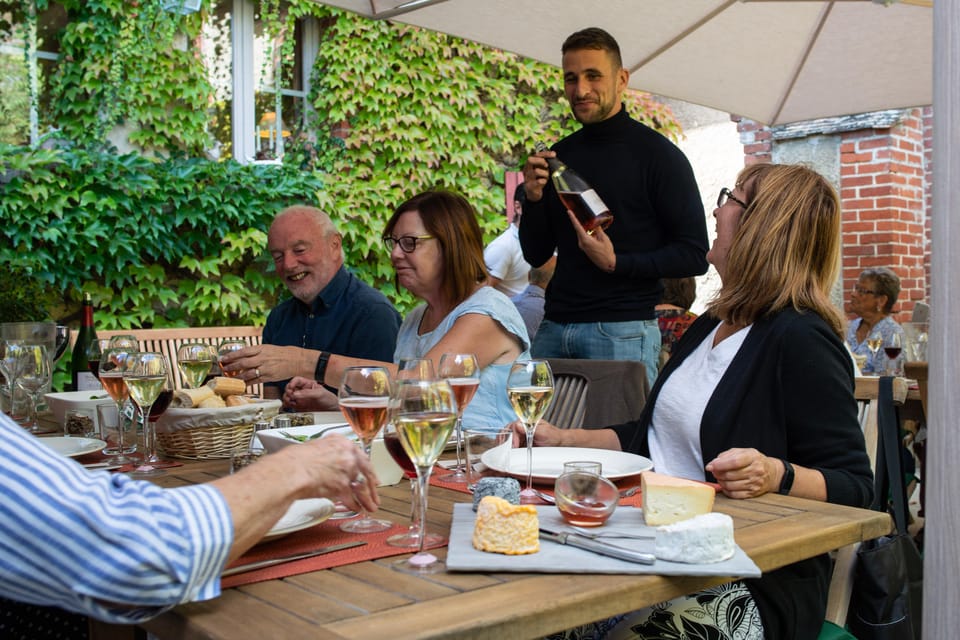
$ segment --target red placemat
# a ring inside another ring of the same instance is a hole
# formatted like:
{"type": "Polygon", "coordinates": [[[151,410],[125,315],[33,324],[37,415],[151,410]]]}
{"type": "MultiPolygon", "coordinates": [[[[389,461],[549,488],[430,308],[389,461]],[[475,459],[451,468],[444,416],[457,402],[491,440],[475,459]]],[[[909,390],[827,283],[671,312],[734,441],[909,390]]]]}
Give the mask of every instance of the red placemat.
{"type": "MultiPolygon", "coordinates": [[[[356,534],[344,532],[339,529],[342,519],[335,520],[331,519],[317,526],[293,533],[280,539],[256,545],[230,566],[271,559],[310,551],[322,547],[360,540],[367,544],[301,560],[290,562],[222,578],[221,588],[229,588],[321,570],[339,566],[392,556],[414,553],[415,549],[395,547],[385,543],[388,537],[406,531],[406,525],[395,525],[386,531],[372,534],[356,534]]],[[[428,546],[434,548],[446,546],[445,542],[428,546]]]]}

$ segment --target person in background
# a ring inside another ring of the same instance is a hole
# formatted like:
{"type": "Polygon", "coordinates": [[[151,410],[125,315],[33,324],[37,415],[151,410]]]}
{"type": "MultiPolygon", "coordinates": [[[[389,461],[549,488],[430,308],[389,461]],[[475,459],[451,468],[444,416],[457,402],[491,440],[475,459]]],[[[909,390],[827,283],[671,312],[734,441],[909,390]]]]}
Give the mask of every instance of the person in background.
{"type": "Polygon", "coordinates": [[[507,229],[491,242],[484,250],[484,260],[490,275],[490,284],[509,297],[519,295],[527,285],[530,266],[524,259],[518,236],[518,228],[522,213],[523,201],[525,197],[523,185],[519,184],[514,191],[514,216],[507,229]]]}
{"type": "Polygon", "coordinates": [[[350,508],[378,509],[377,478],[366,456],[353,442],[341,436],[327,437],[273,453],[239,472],[204,484],[168,489],[118,473],[90,471],[53,450],[0,413],[0,574],[0,597],[19,602],[58,607],[111,623],[136,624],[184,602],[208,600],[219,596],[222,570],[267,533],[297,499],[324,497],[342,501],[350,508]]]}
{"type": "MultiPolygon", "coordinates": [[[[685,332],[659,376],[637,421],[602,429],[560,429],[541,421],[535,432],[534,445],[608,448],[649,456],[659,473],[718,484],[725,495],[738,500],[774,493],[859,507],[871,504],[874,480],[858,418],[852,363],[843,344],[843,318],[832,303],[829,292],[839,273],[841,210],[835,190],[822,176],[801,165],[753,164],[740,171],[734,190],[722,189],[715,210],[717,236],[707,257],[720,275],[723,286],[702,315],[685,332]]],[[[825,554],[768,572],[758,579],[742,580],[685,596],[604,624],[617,626],[607,638],[682,638],[691,624],[700,629],[698,637],[739,638],[816,638],[824,620],[831,562],[825,554]]],[[[524,432],[520,423],[513,424],[519,440],[524,432]]]]}
{"type": "MultiPolygon", "coordinates": [[[[277,272],[292,296],[270,311],[263,332],[263,345],[250,348],[261,354],[266,363],[260,373],[271,376],[264,386],[264,397],[280,398],[294,372],[286,363],[312,357],[314,361],[320,351],[333,351],[355,357],[380,360],[392,358],[401,317],[385,296],[349,272],[344,265],[341,237],[327,214],[314,207],[294,206],[283,210],[274,219],[269,230],[267,246],[277,272]]],[[[337,400],[334,392],[318,397],[317,410],[337,410],[337,400]]],[[[246,381],[251,385],[267,379],[256,377],[246,381]]]]}
{"type": "Polygon", "coordinates": [[[539,267],[530,269],[528,276],[529,283],[522,293],[511,299],[522,317],[531,341],[534,339],[544,315],[544,304],[545,290],[553,275],[556,262],[556,257],[551,257],[548,261],[539,267]]]}
{"type": "Polygon", "coordinates": [[[690,163],[679,148],[661,134],[630,118],[621,100],[630,75],[622,64],[617,40],[600,28],[588,28],[570,35],[562,45],[563,85],[574,116],[583,127],[555,144],[552,150],[529,156],[524,167],[526,200],[518,234],[526,261],[537,267],[557,253],[556,271],[545,298],[545,315],[531,352],[537,357],[610,359],[643,361],[651,386],[657,374],[661,336],[653,309],[660,300],[660,278],[696,276],[706,271],[707,232],[702,202],[690,163]],[[546,158],[555,156],[584,178],[608,207],[614,218],[609,228],[589,235],[561,203],[550,180],[546,158]]]}
{"type": "Polygon", "coordinates": [[[869,348],[867,342],[871,335],[879,334],[885,345],[893,334],[900,334],[903,340],[903,329],[890,316],[901,289],[899,277],[891,269],[882,267],[864,269],[860,274],[857,283],[853,288],[848,309],[858,317],[850,321],[847,328],[846,338],[853,355],[866,356],[865,365],[861,367],[862,374],[879,375],[884,373],[889,365],[889,361],[881,346],[875,354],[869,348]]]}
{"type": "MultiPolygon", "coordinates": [[[[510,299],[487,284],[488,276],[483,258],[482,236],[475,209],[460,195],[445,191],[429,191],[413,197],[399,206],[386,225],[383,238],[396,273],[397,283],[425,302],[405,316],[397,338],[393,362],[403,358],[426,358],[432,360],[436,369],[443,353],[471,353],[477,356],[482,371],[479,389],[463,414],[464,424],[477,428],[499,429],[516,417],[504,390],[510,367],[514,360],[528,355],[529,341],[522,319],[510,299]]],[[[393,363],[350,357],[325,351],[284,365],[283,372],[254,348],[237,351],[226,363],[228,370],[237,371],[248,382],[258,375],[268,380],[291,371],[298,375],[289,383],[283,401],[299,411],[315,411],[315,400],[322,384],[337,385],[346,367],[370,364],[396,369],[393,363]]]]}
{"type": "Polygon", "coordinates": [[[661,333],[661,349],[659,365],[661,369],[669,357],[673,347],[697,316],[689,310],[696,298],[696,280],[693,276],[685,278],[663,278],[663,292],[660,303],[656,305],[655,312],[661,333]]]}

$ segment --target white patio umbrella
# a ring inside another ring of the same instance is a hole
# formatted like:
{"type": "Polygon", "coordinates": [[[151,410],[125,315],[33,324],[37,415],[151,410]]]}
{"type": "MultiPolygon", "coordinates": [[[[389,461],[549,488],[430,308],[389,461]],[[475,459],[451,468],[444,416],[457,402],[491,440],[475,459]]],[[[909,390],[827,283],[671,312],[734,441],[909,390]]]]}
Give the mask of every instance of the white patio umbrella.
{"type": "Polygon", "coordinates": [[[893,0],[889,3],[866,0],[601,0],[323,0],[327,3],[373,18],[389,19],[455,35],[559,66],[561,44],[568,35],[589,25],[604,28],[618,40],[633,88],[742,115],[770,125],[852,113],[932,104],[932,0],[893,0]]]}

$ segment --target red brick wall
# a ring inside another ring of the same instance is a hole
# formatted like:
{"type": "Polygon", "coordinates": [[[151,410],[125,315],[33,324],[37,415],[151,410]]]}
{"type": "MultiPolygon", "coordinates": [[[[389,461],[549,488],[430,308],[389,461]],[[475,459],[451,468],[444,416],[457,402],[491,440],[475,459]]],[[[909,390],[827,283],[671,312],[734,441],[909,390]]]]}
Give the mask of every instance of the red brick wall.
{"type": "MultiPolygon", "coordinates": [[[[894,270],[901,279],[902,290],[894,310],[894,320],[908,322],[915,302],[928,300],[930,275],[930,236],[932,161],[932,108],[911,110],[896,126],[882,129],[867,129],[841,133],[839,194],[843,211],[842,280],[846,300],[860,272],[867,267],[886,266],[894,270]]],[[[744,148],[744,164],[771,161],[774,142],[768,128],[754,121],[736,116],[730,116],[737,125],[744,148]]]]}
{"type": "Polygon", "coordinates": [[[894,318],[900,322],[908,321],[915,302],[927,299],[927,222],[928,218],[924,118],[920,109],[915,109],[892,128],[860,130],[841,134],[840,169],[840,195],[843,212],[843,291],[849,291],[856,282],[860,272],[867,267],[885,266],[894,270],[901,278],[901,290],[894,318]]]}

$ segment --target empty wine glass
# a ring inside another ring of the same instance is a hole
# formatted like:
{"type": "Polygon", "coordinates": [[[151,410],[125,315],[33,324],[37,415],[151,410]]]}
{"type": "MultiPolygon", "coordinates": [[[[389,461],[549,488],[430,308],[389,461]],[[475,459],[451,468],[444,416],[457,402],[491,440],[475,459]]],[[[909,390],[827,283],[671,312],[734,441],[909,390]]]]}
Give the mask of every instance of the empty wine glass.
{"type": "Polygon", "coordinates": [[[224,370],[222,363],[220,361],[222,357],[228,354],[242,349],[248,346],[244,340],[240,339],[229,339],[221,342],[217,350],[218,360],[221,369],[222,375],[230,378],[239,377],[243,370],[231,371],[224,370]]]}
{"type": "Polygon", "coordinates": [[[218,355],[216,349],[211,345],[199,342],[190,342],[180,346],[177,351],[177,365],[186,388],[199,388],[210,373],[214,362],[218,361],[218,355]]]}
{"type": "Polygon", "coordinates": [[[885,369],[888,373],[888,375],[897,376],[901,375],[899,363],[902,350],[902,338],[900,333],[892,333],[888,339],[884,343],[884,352],[888,359],[887,367],[885,369]]]}
{"type": "Polygon", "coordinates": [[[547,360],[526,360],[515,362],[511,367],[507,382],[507,395],[515,411],[525,428],[527,451],[527,475],[526,486],[521,492],[521,503],[535,503],[540,502],[533,487],[533,443],[536,426],[550,404],[554,391],[554,382],[551,368],[547,360]]]}
{"type": "Polygon", "coordinates": [[[39,400],[39,394],[50,381],[51,377],[50,362],[46,346],[38,344],[22,344],[17,349],[19,353],[15,385],[29,396],[29,418],[24,427],[29,429],[33,434],[41,431],[37,417],[37,407],[39,400]]]}
{"type": "MultiPolygon", "coordinates": [[[[9,396],[10,407],[9,411],[11,415],[14,413],[13,409],[14,395],[16,388],[15,382],[19,372],[20,340],[0,340],[0,372],[4,379],[4,385],[3,389],[4,399],[9,396]]],[[[0,404],[0,409],[5,408],[0,404]]]]}
{"type": "Polygon", "coordinates": [[[156,449],[156,436],[153,423],[149,420],[151,408],[167,381],[168,366],[165,358],[161,353],[151,352],[141,352],[129,355],[121,368],[122,379],[128,390],[131,398],[139,410],[142,421],[144,440],[144,455],[139,465],[133,469],[132,473],[143,475],[163,473],[163,470],[153,466],[161,462],[156,449]]]}
{"type": "MultiPolygon", "coordinates": [[[[369,459],[372,441],[384,426],[387,420],[391,389],[390,373],[385,367],[356,366],[345,369],[338,392],[339,406],[347,421],[360,439],[365,453],[369,459]]],[[[361,511],[361,519],[352,520],[341,525],[341,530],[354,533],[372,533],[386,530],[393,526],[391,521],[371,518],[365,511],[361,511]]]]}
{"type": "Polygon", "coordinates": [[[124,443],[126,427],[123,406],[129,395],[129,390],[123,378],[123,370],[127,359],[137,354],[136,348],[119,348],[109,348],[102,354],[99,366],[99,378],[103,387],[114,401],[117,406],[118,414],[117,437],[117,447],[107,446],[102,452],[110,457],[108,461],[111,464],[127,464],[135,461],[126,455],[136,450],[136,442],[124,443]]]}
{"type": "Polygon", "coordinates": [[[463,441],[463,426],[462,421],[463,411],[475,395],[480,383],[480,369],[477,357],[472,354],[462,354],[446,353],[441,356],[439,368],[440,377],[446,379],[453,390],[457,404],[458,418],[456,428],[456,462],[457,466],[453,473],[444,477],[446,481],[466,482],[465,466],[461,450],[461,445],[463,441]]]}
{"type": "Polygon", "coordinates": [[[391,419],[399,435],[401,445],[416,468],[419,491],[419,525],[420,529],[418,552],[410,558],[398,561],[393,566],[402,571],[419,574],[429,574],[444,570],[447,566],[435,556],[424,549],[427,541],[426,522],[429,480],[434,465],[456,424],[457,407],[452,388],[446,380],[397,380],[391,402],[391,419]]]}

